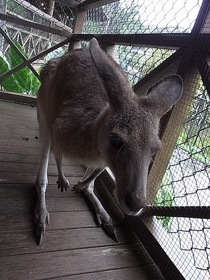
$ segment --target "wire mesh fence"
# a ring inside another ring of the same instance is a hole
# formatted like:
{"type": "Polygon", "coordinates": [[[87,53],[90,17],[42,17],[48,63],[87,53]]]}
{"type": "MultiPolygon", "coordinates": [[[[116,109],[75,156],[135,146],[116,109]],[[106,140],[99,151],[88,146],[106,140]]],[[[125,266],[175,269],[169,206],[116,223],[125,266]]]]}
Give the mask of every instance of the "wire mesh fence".
{"type": "MultiPolygon", "coordinates": [[[[187,33],[191,32],[194,23],[202,1],[194,1],[193,4],[189,1],[171,1],[168,4],[166,0],[160,1],[154,5],[154,0],[146,1],[141,1],[137,0],[133,1],[128,1],[122,0],[108,5],[89,10],[87,13],[85,22],[83,28],[83,33],[98,34],[133,34],[162,33],[187,33]]],[[[170,49],[124,46],[116,46],[120,64],[128,76],[133,85],[161,63],[172,54],[175,50],[170,49]]]]}
{"type": "MultiPolygon", "coordinates": [[[[210,206],[210,200],[209,192],[210,188],[210,100],[201,80],[198,85],[196,94],[182,132],[179,138],[177,145],[175,149],[156,197],[155,204],[163,206],[210,206]]],[[[167,232],[173,236],[175,235],[180,248],[190,254],[195,267],[203,272],[199,279],[205,279],[209,279],[210,260],[209,249],[210,225],[208,220],[204,219],[181,218],[161,217],[157,217],[167,232]]],[[[192,279],[197,279],[199,278],[189,278],[192,279]]]]}
{"type": "Polygon", "coordinates": [[[170,33],[191,32],[197,14],[202,1],[200,0],[193,2],[188,0],[184,1],[178,0],[165,1],[165,0],[160,1],[148,0],[150,1],[137,0],[131,1],[121,0],[111,4],[96,8],[88,11],[83,31],[84,33],[99,34],[107,34],[152,33],[170,33]]]}

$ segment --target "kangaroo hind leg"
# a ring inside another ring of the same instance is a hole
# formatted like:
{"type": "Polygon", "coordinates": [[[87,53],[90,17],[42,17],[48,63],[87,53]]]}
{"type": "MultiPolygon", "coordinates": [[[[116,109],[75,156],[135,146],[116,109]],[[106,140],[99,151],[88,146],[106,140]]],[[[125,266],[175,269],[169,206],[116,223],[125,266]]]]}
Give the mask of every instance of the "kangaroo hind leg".
{"type": "Polygon", "coordinates": [[[47,172],[48,167],[51,142],[50,134],[45,132],[46,133],[41,133],[41,130],[40,132],[42,140],[41,157],[40,165],[38,173],[35,184],[37,192],[38,197],[35,212],[36,233],[37,237],[37,241],[38,245],[42,242],[43,236],[45,232],[46,224],[50,224],[49,218],[49,214],[46,207],[46,198],[45,196],[48,183],[47,172]]]}

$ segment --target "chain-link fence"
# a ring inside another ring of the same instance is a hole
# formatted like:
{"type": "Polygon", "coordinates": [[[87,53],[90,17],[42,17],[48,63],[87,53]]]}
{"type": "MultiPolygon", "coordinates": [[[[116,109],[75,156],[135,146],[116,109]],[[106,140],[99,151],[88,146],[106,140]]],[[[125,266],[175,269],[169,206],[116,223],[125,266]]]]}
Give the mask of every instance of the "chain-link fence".
{"type": "MultiPolygon", "coordinates": [[[[155,204],[163,206],[210,206],[210,200],[209,192],[210,188],[210,99],[200,79],[197,89],[195,97],[183,129],[175,149],[156,197],[155,204]]],[[[192,261],[197,269],[202,271],[199,277],[193,276],[188,279],[209,279],[210,259],[209,251],[210,225],[208,220],[204,219],[180,218],[162,217],[158,217],[166,231],[173,236],[175,235],[181,249],[188,252],[191,255],[192,261]]]]}
{"type": "MultiPolygon", "coordinates": [[[[1,30],[0,37],[0,63],[1,61],[0,75],[5,73],[16,67],[25,61],[16,50],[16,47],[26,59],[30,59],[63,41],[65,38],[62,34],[64,32],[69,33],[72,31],[75,14],[75,9],[73,9],[68,6],[52,1],[46,1],[32,0],[28,1],[18,0],[0,0],[0,10],[5,20],[0,20],[0,26],[1,30]],[[49,33],[48,28],[58,31],[53,33],[49,33]],[[26,21],[33,23],[33,26],[25,24],[26,21]],[[14,43],[15,47],[12,47],[11,42],[14,43]],[[59,30],[62,32],[59,36],[59,30]],[[40,29],[40,26],[45,27],[40,29]]],[[[3,79],[0,84],[1,89],[11,92],[15,92],[36,95],[40,83],[38,78],[29,67],[25,67],[21,69],[3,79]]],[[[44,63],[51,58],[62,55],[66,50],[66,46],[62,46],[54,51],[39,58],[31,64],[35,71],[39,72],[44,63]]]]}

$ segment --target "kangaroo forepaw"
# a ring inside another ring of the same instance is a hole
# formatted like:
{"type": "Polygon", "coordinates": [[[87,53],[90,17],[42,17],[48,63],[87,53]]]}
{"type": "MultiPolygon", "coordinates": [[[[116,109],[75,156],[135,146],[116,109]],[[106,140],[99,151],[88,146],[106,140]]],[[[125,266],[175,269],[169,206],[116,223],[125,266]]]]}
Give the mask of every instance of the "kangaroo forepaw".
{"type": "Polygon", "coordinates": [[[48,225],[50,224],[50,220],[48,211],[45,209],[43,209],[39,211],[39,214],[36,209],[35,214],[35,218],[36,228],[37,244],[40,245],[42,241],[43,237],[45,233],[46,225],[48,225]]]}
{"type": "Polygon", "coordinates": [[[58,178],[57,183],[58,189],[61,189],[61,192],[63,192],[67,191],[70,186],[70,185],[69,181],[65,178],[58,178]]]}
{"type": "Polygon", "coordinates": [[[79,181],[78,183],[74,185],[73,190],[76,192],[81,192],[85,187],[86,189],[86,184],[83,183],[85,182],[79,181]]]}

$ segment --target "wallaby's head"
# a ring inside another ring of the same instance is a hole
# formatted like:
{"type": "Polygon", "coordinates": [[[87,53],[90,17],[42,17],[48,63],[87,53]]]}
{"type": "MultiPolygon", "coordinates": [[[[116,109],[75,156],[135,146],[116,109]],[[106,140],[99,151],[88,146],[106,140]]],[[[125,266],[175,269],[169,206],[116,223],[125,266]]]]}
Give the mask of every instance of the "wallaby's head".
{"type": "Polygon", "coordinates": [[[116,181],[116,192],[119,203],[124,212],[129,215],[134,215],[138,213],[141,208],[145,206],[146,198],[146,191],[148,171],[150,163],[154,155],[161,145],[158,135],[160,118],[168,111],[169,111],[179,98],[182,92],[182,80],[178,75],[173,75],[162,80],[153,86],[145,96],[139,97],[134,93],[126,77],[118,65],[101,50],[96,39],[91,39],[90,52],[98,73],[102,80],[108,97],[109,103],[107,108],[100,118],[98,141],[98,148],[106,162],[114,174],[116,181]]]}

